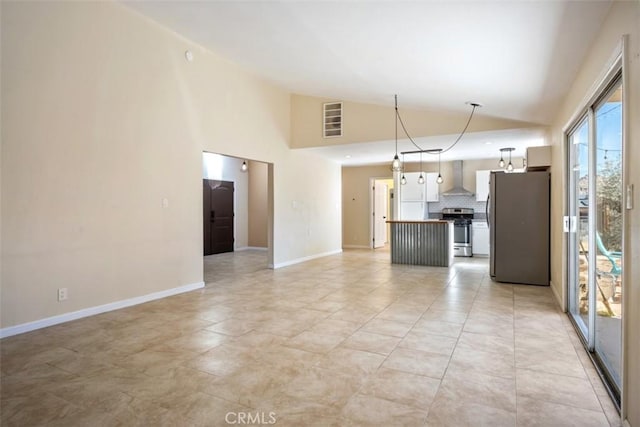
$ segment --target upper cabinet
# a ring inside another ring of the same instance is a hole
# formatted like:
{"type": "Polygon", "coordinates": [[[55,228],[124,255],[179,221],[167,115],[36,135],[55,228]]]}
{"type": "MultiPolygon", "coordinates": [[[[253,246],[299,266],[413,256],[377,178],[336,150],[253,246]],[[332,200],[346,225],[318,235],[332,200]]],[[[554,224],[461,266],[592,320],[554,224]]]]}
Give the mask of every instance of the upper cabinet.
{"type": "Polygon", "coordinates": [[[547,170],[551,167],[551,146],[536,146],[534,147],[528,147],[526,153],[526,171],[547,170]]]}
{"type": "Polygon", "coordinates": [[[405,173],[404,175],[407,181],[406,184],[401,185],[400,192],[400,198],[402,202],[413,201],[425,201],[425,184],[418,184],[419,172],[413,172],[409,173],[405,173]]]}
{"type": "Polygon", "coordinates": [[[425,173],[426,187],[426,200],[424,201],[431,202],[439,202],[439,185],[437,182],[438,173],[425,173]]]}
{"type": "Polygon", "coordinates": [[[491,170],[476,170],[476,200],[484,202],[488,199],[490,185],[489,184],[491,170]]]}
{"type": "Polygon", "coordinates": [[[414,201],[427,202],[435,202],[439,201],[439,186],[437,182],[438,173],[422,173],[426,183],[418,184],[418,179],[420,175],[420,172],[413,172],[404,174],[407,181],[407,183],[401,186],[400,195],[401,202],[410,202],[414,201]]]}

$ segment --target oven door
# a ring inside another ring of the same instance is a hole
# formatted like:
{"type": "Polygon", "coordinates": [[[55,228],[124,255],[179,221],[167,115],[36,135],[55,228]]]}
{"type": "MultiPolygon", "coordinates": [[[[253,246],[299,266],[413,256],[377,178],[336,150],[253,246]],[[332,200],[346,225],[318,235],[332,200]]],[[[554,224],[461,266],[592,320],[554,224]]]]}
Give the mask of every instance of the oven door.
{"type": "Polygon", "coordinates": [[[467,224],[454,224],[454,243],[457,245],[466,245],[470,244],[470,226],[467,224]]]}
{"type": "Polygon", "coordinates": [[[468,223],[460,223],[458,224],[454,224],[454,256],[459,257],[472,257],[471,231],[471,225],[468,223]]]}

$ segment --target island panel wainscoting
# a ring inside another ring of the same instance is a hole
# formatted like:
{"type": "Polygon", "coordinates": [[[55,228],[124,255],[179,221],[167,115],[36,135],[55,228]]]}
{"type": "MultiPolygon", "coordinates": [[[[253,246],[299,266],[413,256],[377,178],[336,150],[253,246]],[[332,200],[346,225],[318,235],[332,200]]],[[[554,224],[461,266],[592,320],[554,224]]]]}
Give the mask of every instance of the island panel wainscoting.
{"type": "Polygon", "coordinates": [[[395,264],[404,264],[448,267],[453,263],[454,251],[454,232],[453,221],[436,220],[414,221],[390,220],[391,236],[390,242],[391,246],[391,262],[395,264]]]}

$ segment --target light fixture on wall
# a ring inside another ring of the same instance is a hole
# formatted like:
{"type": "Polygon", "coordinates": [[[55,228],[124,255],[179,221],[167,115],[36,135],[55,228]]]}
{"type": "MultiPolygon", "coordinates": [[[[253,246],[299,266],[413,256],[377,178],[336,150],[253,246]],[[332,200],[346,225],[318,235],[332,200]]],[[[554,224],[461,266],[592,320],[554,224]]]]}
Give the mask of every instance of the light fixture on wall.
{"type": "Polygon", "coordinates": [[[402,185],[405,185],[407,182],[406,178],[404,174],[404,153],[402,156],[402,172],[401,181],[400,181],[402,185]]]}
{"type": "Polygon", "coordinates": [[[246,160],[245,162],[244,160],[241,166],[241,171],[243,172],[247,172],[248,168],[248,164],[247,166],[246,160]]]}
{"type": "Polygon", "coordinates": [[[500,167],[504,167],[505,163],[503,157],[503,153],[508,151],[509,155],[509,161],[506,167],[506,171],[511,173],[514,169],[514,167],[512,163],[512,152],[516,149],[512,147],[507,147],[509,148],[502,148],[500,149],[501,155],[501,159],[499,163],[500,167]]]}
{"type": "Polygon", "coordinates": [[[395,109],[396,113],[395,128],[395,155],[392,162],[391,169],[394,172],[399,172],[402,170],[402,166],[399,159],[398,152],[398,146],[397,127],[398,123],[397,102],[397,95],[395,95],[395,109]]]}

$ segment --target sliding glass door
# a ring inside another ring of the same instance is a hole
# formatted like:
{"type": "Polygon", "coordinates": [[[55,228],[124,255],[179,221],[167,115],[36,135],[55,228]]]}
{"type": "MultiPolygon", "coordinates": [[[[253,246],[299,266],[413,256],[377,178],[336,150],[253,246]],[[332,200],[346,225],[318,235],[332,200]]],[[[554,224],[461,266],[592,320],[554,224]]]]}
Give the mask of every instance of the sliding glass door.
{"type": "Polygon", "coordinates": [[[619,72],[602,91],[600,95],[568,133],[568,158],[569,182],[568,215],[565,221],[565,230],[568,234],[568,260],[569,310],[586,345],[603,372],[604,376],[614,395],[619,396],[621,381],[622,318],[621,301],[623,291],[622,274],[622,103],[622,84],[619,72]]]}
{"type": "Polygon", "coordinates": [[[597,312],[595,318],[595,351],[616,384],[620,386],[622,315],[621,307],[622,285],[622,152],[622,85],[616,84],[595,108],[595,142],[597,155],[595,160],[596,186],[595,211],[595,234],[597,254],[594,280],[597,291],[597,312]]]}
{"type": "Polygon", "coordinates": [[[570,156],[572,160],[570,168],[570,194],[569,213],[571,233],[569,235],[570,276],[569,283],[574,284],[570,288],[570,311],[575,317],[576,323],[584,337],[588,339],[590,330],[589,315],[591,309],[589,299],[589,255],[587,249],[589,245],[589,186],[590,182],[589,171],[589,141],[590,117],[586,116],[570,136],[569,140],[570,156]]]}

